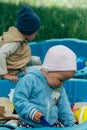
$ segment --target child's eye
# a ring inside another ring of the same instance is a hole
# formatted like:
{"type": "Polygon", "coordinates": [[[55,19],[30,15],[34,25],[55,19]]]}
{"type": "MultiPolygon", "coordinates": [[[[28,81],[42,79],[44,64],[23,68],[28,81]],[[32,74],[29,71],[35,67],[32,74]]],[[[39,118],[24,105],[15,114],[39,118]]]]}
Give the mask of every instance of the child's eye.
{"type": "Polygon", "coordinates": [[[64,82],[64,80],[58,78],[58,79],[60,82],[64,82]]]}

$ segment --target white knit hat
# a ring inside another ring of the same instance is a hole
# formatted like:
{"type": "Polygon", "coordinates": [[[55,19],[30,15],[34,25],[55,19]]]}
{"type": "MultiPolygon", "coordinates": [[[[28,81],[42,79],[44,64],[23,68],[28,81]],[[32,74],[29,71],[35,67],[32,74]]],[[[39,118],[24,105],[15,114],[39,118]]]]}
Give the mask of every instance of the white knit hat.
{"type": "Polygon", "coordinates": [[[67,47],[63,45],[57,45],[52,47],[47,51],[43,64],[42,65],[42,69],[44,69],[46,71],[68,71],[75,70],[75,72],[77,68],[76,61],[76,56],[74,52],[70,49],[67,47]]]}

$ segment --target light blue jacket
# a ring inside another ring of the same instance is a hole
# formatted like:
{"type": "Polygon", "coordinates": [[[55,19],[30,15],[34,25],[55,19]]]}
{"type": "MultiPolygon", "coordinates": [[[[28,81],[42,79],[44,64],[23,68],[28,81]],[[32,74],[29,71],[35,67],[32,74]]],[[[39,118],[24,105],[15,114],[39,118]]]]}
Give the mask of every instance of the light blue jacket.
{"type": "Polygon", "coordinates": [[[61,86],[60,92],[56,88],[56,90],[50,86],[49,85],[46,79],[42,74],[39,69],[29,69],[28,73],[21,79],[19,81],[17,84],[14,94],[13,99],[13,101],[15,108],[21,119],[27,123],[32,125],[36,127],[42,127],[44,126],[40,123],[37,123],[32,120],[34,115],[36,111],[39,111],[43,113],[45,118],[51,125],[55,123],[56,122],[58,118],[60,118],[62,122],[65,126],[70,126],[74,124],[75,123],[75,119],[72,112],[70,108],[70,104],[69,104],[67,96],[64,88],[61,86]]]}

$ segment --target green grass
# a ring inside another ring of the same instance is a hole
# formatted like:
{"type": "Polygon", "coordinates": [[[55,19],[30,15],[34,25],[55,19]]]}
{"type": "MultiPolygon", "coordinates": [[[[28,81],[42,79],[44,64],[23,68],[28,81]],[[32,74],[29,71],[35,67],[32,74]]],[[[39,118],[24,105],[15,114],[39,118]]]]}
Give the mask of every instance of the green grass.
{"type": "MultiPolygon", "coordinates": [[[[28,5],[33,8],[33,9],[39,16],[41,20],[41,27],[35,40],[36,41],[48,39],[55,38],[72,38],[87,39],[87,8],[84,8],[83,9],[83,5],[86,7],[86,0],[76,0],[76,3],[75,0],[70,0],[68,3],[68,0],[46,0],[42,0],[44,3],[43,2],[41,6],[41,0],[25,0],[27,4],[28,5]],[[74,2],[70,4],[70,5],[74,5],[71,7],[69,6],[70,1],[71,2],[74,2]],[[85,3],[85,4],[81,4],[81,2],[85,3]],[[79,3],[77,7],[77,2],[79,3]],[[60,4],[63,3],[62,5],[60,4]],[[47,1],[47,3],[45,2],[47,1]],[[59,2],[56,2],[57,1],[59,2]],[[35,2],[37,3],[34,3],[35,2]]],[[[16,21],[17,13],[22,4],[23,6],[24,4],[24,0],[6,0],[5,1],[3,0],[3,2],[0,2],[0,36],[5,31],[11,26],[12,26],[16,25],[16,21]],[[19,2],[21,1],[21,3],[19,2]]]]}
{"type": "MultiPolygon", "coordinates": [[[[4,1],[3,2],[8,3],[16,3],[14,4],[24,3],[29,4],[31,6],[54,6],[65,7],[63,6],[70,8],[74,7],[78,7],[87,8],[87,1],[85,0],[3,0],[4,1]]],[[[2,2],[2,0],[1,0],[0,1],[2,2]]]]}

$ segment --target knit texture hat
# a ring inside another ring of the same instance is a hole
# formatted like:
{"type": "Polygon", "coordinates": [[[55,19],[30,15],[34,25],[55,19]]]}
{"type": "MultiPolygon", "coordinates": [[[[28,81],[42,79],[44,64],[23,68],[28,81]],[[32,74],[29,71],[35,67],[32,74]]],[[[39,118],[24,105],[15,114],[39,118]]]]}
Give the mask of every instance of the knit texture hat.
{"type": "Polygon", "coordinates": [[[54,46],[49,49],[45,57],[44,61],[42,65],[42,69],[44,69],[46,71],[68,71],[75,70],[75,72],[77,68],[76,61],[76,56],[74,52],[70,49],[67,47],[63,45],[56,45],[58,46],[54,46]]]}
{"type": "Polygon", "coordinates": [[[17,25],[16,26],[21,33],[24,34],[29,35],[33,34],[39,29],[41,24],[39,16],[29,7],[28,6],[25,6],[21,7],[21,8],[18,13],[17,21],[17,25]]]}

